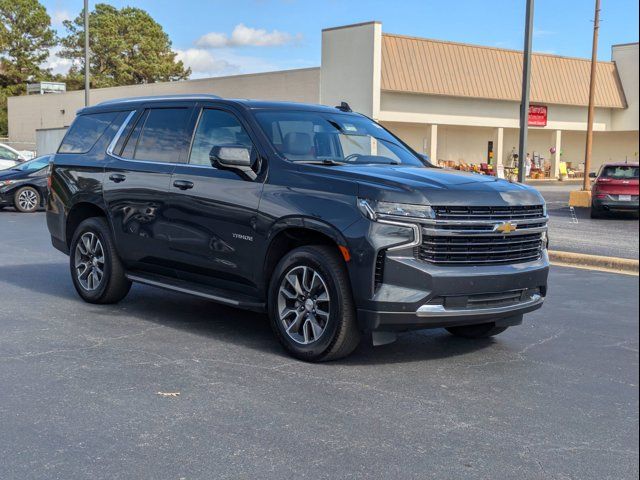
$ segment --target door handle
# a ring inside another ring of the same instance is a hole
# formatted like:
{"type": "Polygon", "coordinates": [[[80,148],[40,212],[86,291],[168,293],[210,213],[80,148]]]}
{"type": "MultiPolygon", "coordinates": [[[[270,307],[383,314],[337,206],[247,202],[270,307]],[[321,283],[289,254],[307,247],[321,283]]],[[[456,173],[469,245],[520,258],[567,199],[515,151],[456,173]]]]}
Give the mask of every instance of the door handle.
{"type": "Polygon", "coordinates": [[[193,188],[194,184],[193,182],[185,180],[176,180],[173,182],[173,186],[181,190],[187,190],[193,188]]]}
{"type": "Polygon", "coordinates": [[[126,180],[126,176],[123,174],[118,173],[114,173],[109,176],[109,180],[114,181],[112,182],[118,183],[122,182],[126,180]]]}

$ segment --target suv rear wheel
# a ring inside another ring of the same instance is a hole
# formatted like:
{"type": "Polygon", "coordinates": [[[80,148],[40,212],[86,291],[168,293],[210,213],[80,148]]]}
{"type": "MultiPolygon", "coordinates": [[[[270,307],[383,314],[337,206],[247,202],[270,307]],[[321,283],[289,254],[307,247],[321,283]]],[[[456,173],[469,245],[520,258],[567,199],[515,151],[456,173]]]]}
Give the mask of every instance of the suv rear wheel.
{"type": "Polygon", "coordinates": [[[299,247],[286,254],[277,265],[272,278],[269,290],[269,314],[273,331],[286,350],[297,358],[308,361],[327,361],[344,357],[351,353],[359,344],[360,336],[356,321],[356,313],[349,280],[343,260],[333,248],[323,245],[299,247]]]}
{"type": "Polygon", "coordinates": [[[83,221],[74,232],[70,248],[70,269],[74,286],[81,298],[87,302],[101,304],[117,303],[127,295],[132,283],[126,278],[123,266],[116,252],[108,225],[104,218],[93,217],[83,221]]]}
{"type": "Polygon", "coordinates": [[[590,218],[595,219],[602,219],[604,216],[604,211],[602,210],[592,203],[590,211],[590,218]]]}
{"type": "Polygon", "coordinates": [[[447,331],[455,336],[472,339],[488,338],[499,334],[505,331],[509,327],[497,327],[494,322],[480,324],[451,327],[446,328],[447,331]]]}

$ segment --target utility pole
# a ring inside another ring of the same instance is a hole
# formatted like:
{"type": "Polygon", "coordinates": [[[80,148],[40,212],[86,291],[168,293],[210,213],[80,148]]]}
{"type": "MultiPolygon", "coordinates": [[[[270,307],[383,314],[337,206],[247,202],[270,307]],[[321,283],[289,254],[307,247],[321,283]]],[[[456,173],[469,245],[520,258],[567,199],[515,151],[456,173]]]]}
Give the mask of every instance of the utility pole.
{"type": "Polygon", "coordinates": [[[534,0],[527,0],[526,7],[526,16],[524,46],[523,61],[522,92],[520,111],[520,117],[518,172],[518,181],[523,184],[526,180],[526,167],[525,162],[527,146],[528,128],[528,120],[530,89],[531,59],[531,51],[533,22],[534,0]]]}
{"type": "Polygon", "coordinates": [[[84,0],[84,71],[84,84],[85,106],[89,106],[90,100],[90,66],[89,59],[90,55],[89,48],[89,9],[88,0],[84,0]]]}
{"type": "Polygon", "coordinates": [[[585,154],[585,164],[583,184],[583,191],[591,191],[591,182],[589,175],[591,164],[593,136],[594,105],[596,82],[597,60],[597,53],[599,26],[600,6],[600,0],[596,0],[595,5],[594,26],[593,35],[592,54],[590,78],[588,109],[587,132],[585,154]]]}

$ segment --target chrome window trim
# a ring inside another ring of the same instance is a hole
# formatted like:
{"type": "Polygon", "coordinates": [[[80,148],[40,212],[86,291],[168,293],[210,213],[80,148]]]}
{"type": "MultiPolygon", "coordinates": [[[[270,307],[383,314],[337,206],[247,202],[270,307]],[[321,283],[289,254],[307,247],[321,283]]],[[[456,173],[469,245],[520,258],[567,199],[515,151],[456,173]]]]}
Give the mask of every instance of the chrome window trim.
{"type": "Polygon", "coordinates": [[[135,114],[137,110],[132,110],[125,119],[121,125],[110,143],[107,148],[106,153],[111,156],[118,158],[122,158],[112,152],[114,151],[116,145],[132,118],[135,114]]]}

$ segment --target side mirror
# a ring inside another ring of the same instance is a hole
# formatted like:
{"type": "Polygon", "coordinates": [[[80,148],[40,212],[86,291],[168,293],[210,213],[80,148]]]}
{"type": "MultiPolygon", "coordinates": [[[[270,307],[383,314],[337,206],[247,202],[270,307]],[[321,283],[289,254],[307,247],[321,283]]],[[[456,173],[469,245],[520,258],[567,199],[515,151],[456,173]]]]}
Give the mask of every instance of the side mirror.
{"type": "Polygon", "coordinates": [[[593,179],[597,178],[597,174],[594,172],[590,172],[589,174],[589,178],[593,179]]]}
{"type": "Polygon", "coordinates": [[[237,145],[230,145],[228,146],[214,146],[210,152],[210,160],[213,166],[220,169],[224,169],[238,171],[242,173],[253,181],[257,176],[252,169],[251,153],[249,149],[243,146],[237,145]]]}
{"type": "Polygon", "coordinates": [[[441,168],[436,164],[431,161],[430,156],[426,154],[418,153],[419,157],[425,162],[429,165],[435,168],[441,168]]]}

